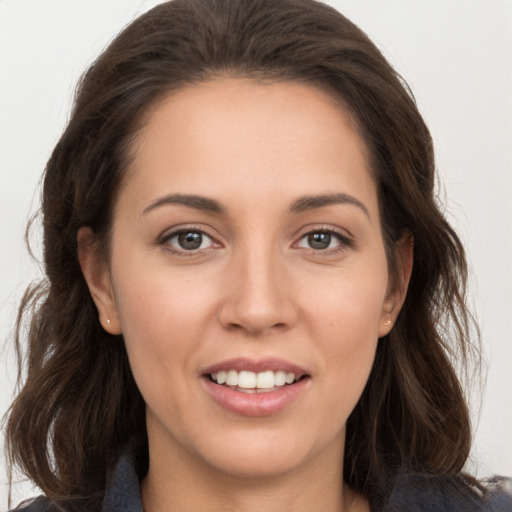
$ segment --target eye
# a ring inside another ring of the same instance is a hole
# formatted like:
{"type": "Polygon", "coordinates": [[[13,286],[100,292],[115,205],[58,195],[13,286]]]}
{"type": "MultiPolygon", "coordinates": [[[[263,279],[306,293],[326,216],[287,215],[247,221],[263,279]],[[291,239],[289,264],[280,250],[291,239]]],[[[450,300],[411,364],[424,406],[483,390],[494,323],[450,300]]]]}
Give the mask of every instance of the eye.
{"type": "Polygon", "coordinates": [[[161,242],[176,251],[186,251],[188,252],[197,251],[210,248],[214,245],[212,238],[203,232],[198,230],[191,230],[189,229],[171,233],[163,238],[161,242]]]}
{"type": "Polygon", "coordinates": [[[351,240],[344,236],[334,231],[326,230],[316,230],[308,233],[301,237],[297,243],[297,247],[309,249],[316,251],[323,251],[342,248],[353,245],[352,244],[351,240]]]}

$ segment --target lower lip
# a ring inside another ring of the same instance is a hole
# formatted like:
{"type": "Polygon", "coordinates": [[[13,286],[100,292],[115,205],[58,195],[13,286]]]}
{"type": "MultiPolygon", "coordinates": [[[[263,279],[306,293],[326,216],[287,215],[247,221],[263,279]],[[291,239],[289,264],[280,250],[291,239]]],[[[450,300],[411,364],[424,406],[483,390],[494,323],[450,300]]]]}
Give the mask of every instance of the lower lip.
{"type": "Polygon", "coordinates": [[[309,377],[303,378],[294,384],[278,387],[272,391],[248,393],[237,391],[231,388],[217,384],[206,377],[203,377],[203,382],[208,393],[220,406],[229,411],[240,415],[251,416],[268,416],[279,413],[285,409],[298,399],[305,391],[310,381],[309,377]]]}

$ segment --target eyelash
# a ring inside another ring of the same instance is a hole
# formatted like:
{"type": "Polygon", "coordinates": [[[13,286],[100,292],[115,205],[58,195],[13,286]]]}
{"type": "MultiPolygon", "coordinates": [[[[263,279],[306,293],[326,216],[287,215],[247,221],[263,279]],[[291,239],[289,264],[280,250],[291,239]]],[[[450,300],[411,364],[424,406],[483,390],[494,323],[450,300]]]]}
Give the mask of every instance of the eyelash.
{"type": "Polygon", "coordinates": [[[204,242],[204,238],[209,239],[211,244],[220,246],[220,244],[214,240],[214,238],[208,234],[203,229],[191,226],[191,227],[180,228],[169,233],[166,233],[159,238],[158,244],[162,246],[167,250],[178,256],[188,257],[198,255],[211,248],[212,247],[206,247],[188,250],[184,248],[173,247],[171,244],[172,240],[182,235],[196,234],[201,236],[201,246],[204,242]]]}
{"type": "Polygon", "coordinates": [[[335,254],[354,247],[354,242],[352,238],[330,227],[318,227],[320,228],[310,229],[300,237],[294,245],[298,245],[302,241],[313,235],[328,235],[330,238],[329,243],[334,237],[337,241],[337,245],[335,247],[322,249],[316,249],[312,247],[302,247],[314,254],[335,254]]]}
{"type": "MultiPolygon", "coordinates": [[[[179,256],[188,257],[198,255],[210,249],[214,246],[221,247],[220,243],[215,241],[215,239],[200,228],[191,226],[189,227],[181,228],[161,236],[158,241],[158,245],[164,246],[165,249],[179,256]],[[188,250],[182,247],[180,248],[172,246],[171,241],[181,235],[191,235],[189,234],[201,235],[200,245],[203,245],[205,237],[210,240],[210,247],[200,247],[188,250]]],[[[334,254],[348,249],[354,247],[354,242],[350,237],[331,228],[321,227],[316,229],[311,229],[300,236],[300,237],[292,246],[305,249],[315,254],[334,254]],[[336,247],[329,247],[322,249],[316,249],[312,247],[301,247],[299,243],[314,235],[325,235],[329,236],[329,246],[333,237],[338,241],[336,247]]]]}

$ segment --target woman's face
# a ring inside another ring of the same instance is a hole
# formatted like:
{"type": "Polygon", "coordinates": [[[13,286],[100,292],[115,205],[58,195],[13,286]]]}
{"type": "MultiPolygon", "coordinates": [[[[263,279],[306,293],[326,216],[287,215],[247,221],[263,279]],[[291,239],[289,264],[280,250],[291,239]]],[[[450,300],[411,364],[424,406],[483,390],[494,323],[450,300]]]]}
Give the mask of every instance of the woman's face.
{"type": "Polygon", "coordinates": [[[88,279],[107,331],[123,333],[134,377],[147,405],[148,432],[152,462],[171,460],[236,475],[273,475],[331,460],[339,468],[343,450],[346,421],[361,395],[371,369],[379,337],[388,334],[398,299],[388,293],[388,271],[379,218],[376,185],[369,172],[366,148],[346,114],[329,96],[310,86],[293,83],[264,84],[242,79],[219,79],[173,93],[152,112],[135,143],[133,161],[119,195],[114,216],[109,269],[98,278],[88,279]]]}

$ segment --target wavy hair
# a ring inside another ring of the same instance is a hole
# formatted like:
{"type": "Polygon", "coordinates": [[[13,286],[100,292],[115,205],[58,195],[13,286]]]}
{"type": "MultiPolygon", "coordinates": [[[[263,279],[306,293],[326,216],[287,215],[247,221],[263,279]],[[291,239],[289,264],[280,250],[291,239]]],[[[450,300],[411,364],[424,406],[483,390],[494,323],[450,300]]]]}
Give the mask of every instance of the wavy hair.
{"type": "Polygon", "coordinates": [[[9,460],[38,485],[53,503],[65,510],[98,509],[117,451],[133,436],[145,433],[145,405],[133,379],[122,338],[103,331],[77,259],[77,230],[84,225],[92,228],[107,258],[113,210],[134,141],[149,112],[170,92],[224,75],[271,81],[297,81],[323,89],[345,106],[354,119],[367,148],[378,189],[381,218],[391,277],[401,270],[393,246],[405,232],[414,236],[414,265],[406,299],[393,331],[379,342],[375,361],[368,383],[347,424],[344,475],[346,482],[376,503],[384,498],[392,474],[404,468],[441,476],[459,475],[468,456],[471,436],[468,410],[453,361],[468,362],[479,339],[472,343],[472,320],[465,303],[467,269],[463,247],[439,206],[435,194],[435,166],[431,136],[405,83],[364,33],[335,9],[311,0],[173,0],[154,7],[125,28],[84,74],[77,88],[71,118],[45,169],[41,211],[44,234],[44,279],[27,290],[19,310],[15,343],[26,373],[8,416],[6,436],[9,460]]]}

